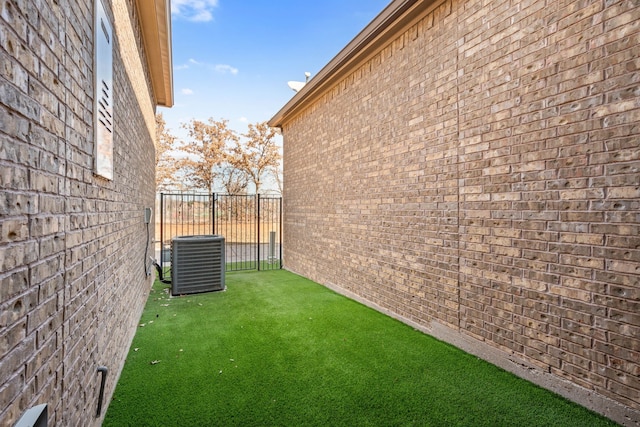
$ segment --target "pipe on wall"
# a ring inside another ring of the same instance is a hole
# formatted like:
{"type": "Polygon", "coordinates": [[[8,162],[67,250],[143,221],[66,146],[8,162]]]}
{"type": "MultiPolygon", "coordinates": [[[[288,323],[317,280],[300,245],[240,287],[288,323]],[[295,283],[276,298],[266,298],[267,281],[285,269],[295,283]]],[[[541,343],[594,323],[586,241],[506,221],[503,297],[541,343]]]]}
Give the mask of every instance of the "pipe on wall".
{"type": "Polygon", "coordinates": [[[108,369],[108,368],[104,366],[101,366],[97,368],[97,372],[101,374],[101,381],[97,407],[96,418],[98,418],[101,414],[104,395],[104,391],[108,369]]]}

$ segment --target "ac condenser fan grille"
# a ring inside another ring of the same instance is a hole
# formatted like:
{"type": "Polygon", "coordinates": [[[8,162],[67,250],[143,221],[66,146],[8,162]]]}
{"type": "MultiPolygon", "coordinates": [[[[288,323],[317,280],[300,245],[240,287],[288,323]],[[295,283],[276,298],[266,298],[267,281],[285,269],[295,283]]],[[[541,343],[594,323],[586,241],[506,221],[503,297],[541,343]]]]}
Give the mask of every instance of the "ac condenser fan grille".
{"type": "Polygon", "coordinates": [[[223,236],[215,235],[202,235],[200,236],[180,236],[173,239],[171,256],[172,274],[172,295],[187,294],[223,290],[225,289],[225,241],[223,236]]]}

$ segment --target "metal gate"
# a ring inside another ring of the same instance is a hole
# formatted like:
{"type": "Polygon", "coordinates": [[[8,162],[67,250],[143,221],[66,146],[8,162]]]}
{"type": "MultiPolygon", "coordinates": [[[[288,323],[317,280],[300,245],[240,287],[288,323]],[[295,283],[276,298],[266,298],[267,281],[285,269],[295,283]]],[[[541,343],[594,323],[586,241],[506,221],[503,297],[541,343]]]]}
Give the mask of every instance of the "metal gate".
{"type": "Polygon", "coordinates": [[[163,269],[170,266],[171,239],[178,236],[195,235],[221,235],[225,237],[226,271],[282,269],[282,198],[259,195],[242,195],[187,193],[159,193],[156,199],[155,235],[156,239],[156,259],[163,269]]]}

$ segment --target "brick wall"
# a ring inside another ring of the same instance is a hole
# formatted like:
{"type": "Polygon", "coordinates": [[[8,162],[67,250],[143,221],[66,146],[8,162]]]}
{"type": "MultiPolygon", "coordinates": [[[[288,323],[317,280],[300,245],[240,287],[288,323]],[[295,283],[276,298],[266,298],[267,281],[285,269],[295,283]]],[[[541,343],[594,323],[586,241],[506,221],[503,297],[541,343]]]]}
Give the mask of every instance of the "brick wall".
{"type": "Polygon", "coordinates": [[[441,337],[453,342],[465,342],[479,354],[498,354],[490,359],[498,363],[513,360],[540,374],[574,386],[566,395],[585,390],[583,403],[621,422],[640,421],[640,175],[640,10],[635,2],[550,0],[518,2],[444,1],[437,6],[298,115],[283,122],[285,167],[284,228],[285,267],[367,302],[388,313],[430,331],[443,331],[441,337]]]}
{"type": "Polygon", "coordinates": [[[95,419],[100,381],[97,367],[108,366],[104,409],[108,404],[149,289],[151,277],[145,274],[144,257],[148,232],[144,223],[144,208],[154,206],[154,150],[152,136],[154,108],[134,2],[123,0],[104,2],[114,27],[114,181],[108,181],[93,175],[93,2],[74,0],[20,2],[0,0],[0,214],[0,420],[0,425],[12,425],[27,408],[44,402],[49,405],[49,425],[85,426],[101,422],[95,419]]]}

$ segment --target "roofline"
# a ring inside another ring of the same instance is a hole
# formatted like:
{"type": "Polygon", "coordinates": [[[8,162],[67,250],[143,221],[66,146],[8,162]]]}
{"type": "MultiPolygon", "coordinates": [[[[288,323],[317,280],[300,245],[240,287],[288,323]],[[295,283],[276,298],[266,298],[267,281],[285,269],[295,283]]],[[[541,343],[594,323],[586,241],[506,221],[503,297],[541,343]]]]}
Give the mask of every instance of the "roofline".
{"type": "Polygon", "coordinates": [[[403,29],[412,25],[438,4],[440,0],[394,0],[376,17],[344,48],[290,100],[285,105],[280,111],[268,121],[269,126],[282,128],[283,125],[299,113],[311,103],[319,98],[327,91],[356,68],[379,52],[403,29]]]}
{"type": "Polygon", "coordinates": [[[142,32],[154,95],[156,104],[167,107],[173,106],[172,42],[171,37],[171,19],[170,0],[136,0],[137,9],[139,13],[142,32]]]}

